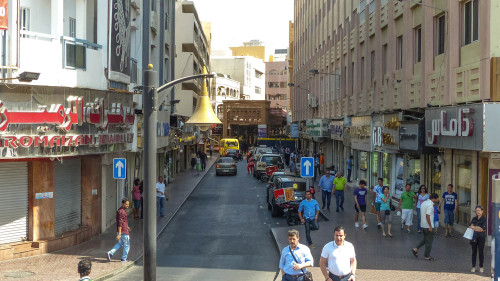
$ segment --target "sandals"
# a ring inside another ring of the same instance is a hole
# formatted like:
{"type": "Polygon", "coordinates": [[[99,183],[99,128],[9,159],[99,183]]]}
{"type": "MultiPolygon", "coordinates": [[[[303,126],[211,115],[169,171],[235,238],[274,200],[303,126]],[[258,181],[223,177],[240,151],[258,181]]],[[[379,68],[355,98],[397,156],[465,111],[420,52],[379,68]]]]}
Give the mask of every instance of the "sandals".
{"type": "Polygon", "coordinates": [[[435,261],[437,260],[433,257],[427,257],[429,258],[424,258],[424,260],[431,261],[435,261]]]}
{"type": "Polygon", "coordinates": [[[389,233],[388,236],[392,238],[393,236],[393,235],[389,233]]]}
{"type": "Polygon", "coordinates": [[[418,258],[418,252],[413,249],[411,249],[413,255],[418,258]]]}

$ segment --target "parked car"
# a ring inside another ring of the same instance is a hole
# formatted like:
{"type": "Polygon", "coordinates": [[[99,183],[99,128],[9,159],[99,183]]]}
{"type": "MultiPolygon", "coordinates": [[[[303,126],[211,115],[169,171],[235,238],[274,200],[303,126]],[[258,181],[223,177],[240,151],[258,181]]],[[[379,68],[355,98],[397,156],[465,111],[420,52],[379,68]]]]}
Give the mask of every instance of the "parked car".
{"type": "Polygon", "coordinates": [[[268,207],[271,211],[271,216],[276,217],[282,215],[285,210],[285,204],[277,204],[275,200],[274,191],[285,188],[293,187],[294,191],[294,201],[288,202],[287,201],[286,205],[297,205],[297,209],[299,204],[305,197],[305,193],[307,186],[307,180],[303,178],[300,178],[292,176],[284,177],[286,176],[278,176],[274,178],[272,186],[267,188],[267,199],[268,207]]]}
{"type": "Polygon", "coordinates": [[[266,185],[267,188],[270,188],[274,186],[274,180],[278,177],[298,177],[295,173],[291,172],[287,172],[281,171],[279,172],[275,172],[270,178],[266,185]]]}
{"type": "Polygon", "coordinates": [[[229,174],[236,175],[237,173],[237,167],[235,162],[233,158],[231,157],[222,157],[217,161],[216,166],[216,176],[218,176],[222,174],[229,174]]]}

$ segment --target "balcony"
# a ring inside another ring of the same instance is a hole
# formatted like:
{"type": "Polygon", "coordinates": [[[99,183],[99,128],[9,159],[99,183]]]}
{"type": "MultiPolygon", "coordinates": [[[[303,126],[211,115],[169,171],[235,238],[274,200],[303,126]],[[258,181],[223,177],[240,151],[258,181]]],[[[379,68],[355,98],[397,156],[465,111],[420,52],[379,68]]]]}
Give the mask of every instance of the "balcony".
{"type": "Polygon", "coordinates": [[[35,85],[61,86],[82,88],[99,89],[103,90],[107,88],[106,79],[103,66],[107,63],[103,61],[102,46],[82,39],[62,36],[58,38],[49,34],[39,33],[27,31],[20,31],[19,46],[19,55],[20,67],[19,72],[26,71],[38,72],[41,73],[39,80],[31,82],[35,85]]]}

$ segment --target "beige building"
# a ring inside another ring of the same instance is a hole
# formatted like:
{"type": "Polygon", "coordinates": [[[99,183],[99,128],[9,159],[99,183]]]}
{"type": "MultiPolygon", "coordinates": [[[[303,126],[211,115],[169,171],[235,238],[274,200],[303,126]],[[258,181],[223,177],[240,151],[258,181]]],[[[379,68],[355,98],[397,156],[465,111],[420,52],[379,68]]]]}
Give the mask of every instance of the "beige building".
{"type": "Polygon", "coordinates": [[[301,129],[301,149],[325,153],[327,163],[347,173],[346,158],[353,157],[352,180],[367,179],[372,186],[380,176],[391,189],[392,194],[397,200],[405,183],[411,183],[413,190],[423,183],[433,192],[441,194],[449,183],[453,184],[458,195],[458,212],[455,218],[457,230],[465,230],[474,212],[473,206],[480,204],[489,209],[492,178],[500,172],[500,161],[496,160],[500,137],[492,124],[498,117],[500,95],[497,80],[500,35],[494,29],[500,8],[488,1],[471,0],[461,1],[432,0],[414,1],[379,0],[315,1],[295,0],[293,58],[293,82],[292,117],[301,129]]]}
{"type": "Polygon", "coordinates": [[[261,41],[257,40],[251,40],[251,41],[243,43],[243,46],[235,47],[230,47],[232,54],[233,57],[242,56],[249,56],[253,57],[258,58],[264,61],[266,56],[265,51],[265,47],[261,41]]]}

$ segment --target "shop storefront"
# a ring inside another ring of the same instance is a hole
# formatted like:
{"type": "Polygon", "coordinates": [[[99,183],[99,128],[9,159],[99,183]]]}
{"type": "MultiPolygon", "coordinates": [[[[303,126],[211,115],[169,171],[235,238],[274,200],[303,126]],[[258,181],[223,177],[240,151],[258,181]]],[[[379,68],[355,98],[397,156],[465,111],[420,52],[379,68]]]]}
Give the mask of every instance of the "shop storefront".
{"type": "Polygon", "coordinates": [[[351,125],[348,130],[349,131],[350,147],[350,152],[349,154],[353,156],[354,163],[353,172],[353,178],[357,180],[366,180],[371,188],[373,184],[370,180],[370,165],[372,150],[373,148],[371,138],[372,120],[371,116],[362,116],[360,117],[352,117],[351,121],[351,125]]]}
{"type": "Polygon", "coordinates": [[[474,206],[482,205],[487,215],[490,216],[491,192],[490,184],[492,175],[500,168],[500,163],[491,158],[500,150],[500,133],[498,129],[498,120],[500,120],[500,104],[490,103],[468,105],[427,109],[425,113],[426,146],[438,148],[444,151],[444,157],[437,156],[435,162],[441,164],[441,171],[433,171],[436,183],[438,178],[437,174],[441,172],[441,192],[446,191],[446,186],[450,183],[454,185],[454,190],[458,195],[458,211],[456,218],[457,229],[464,232],[474,214],[474,206]]]}
{"type": "MultiPolygon", "coordinates": [[[[105,229],[108,201],[112,207],[112,213],[116,215],[117,201],[109,202],[106,195],[114,195],[114,199],[128,194],[127,178],[118,189],[116,181],[109,181],[105,173],[114,155],[125,157],[125,152],[129,151],[135,136],[133,129],[136,117],[132,108],[133,101],[131,95],[102,91],[80,91],[78,96],[68,95],[73,89],[30,86],[19,93],[17,87],[15,92],[3,89],[0,105],[0,177],[3,181],[0,191],[0,233],[7,234],[0,238],[0,259],[8,259],[17,257],[10,243],[31,243],[36,241],[40,248],[40,253],[62,249],[88,240],[105,229]]],[[[126,175],[132,174],[126,166],[126,175]]]]}
{"type": "Polygon", "coordinates": [[[332,141],[330,142],[332,145],[332,164],[336,170],[345,171],[343,172],[347,173],[347,168],[346,164],[345,164],[347,160],[344,155],[344,142],[343,144],[344,136],[344,120],[331,120],[330,123],[330,129],[331,137],[332,141]]]}
{"type": "Polygon", "coordinates": [[[306,121],[306,129],[307,127],[306,133],[312,140],[312,142],[309,142],[308,153],[309,155],[313,155],[315,153],[323,153],[325,158],[331,158],[331,155],[327,155],[327,143],[330,137],[330,132],[329,121],[326,119],[310,119],[306,121]]]}

